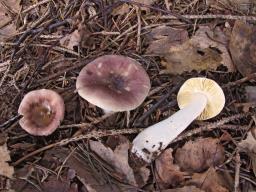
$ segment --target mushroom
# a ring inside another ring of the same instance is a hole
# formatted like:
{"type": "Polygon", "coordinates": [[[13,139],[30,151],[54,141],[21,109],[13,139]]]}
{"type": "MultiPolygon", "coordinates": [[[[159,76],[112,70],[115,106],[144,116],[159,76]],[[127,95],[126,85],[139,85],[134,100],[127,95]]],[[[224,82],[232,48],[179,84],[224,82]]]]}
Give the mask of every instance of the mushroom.
{"type": "Polygon", "coordinates": [[[19,106],[18,112],[22,117],[19,122],[20,126],[31,135],[44,136],[49,135],[55,131],[64,117],[65,108],[63,99],[59,94],[54,91],[46,89],[42,89],[31,91],[25,95],[19,106]]]}
{"type": "Polygon", "coordinates": [[[92,104],[97,106],[101,108],[105,113],[109,112],[113,112],[126,111],[132,110],[139,106],[144,100],[148,94],[151,86],[150,84],[150,80],[146,72],[140,64],[136,61],[128,57],[116,55],[106,55],[98,58],[94,60],[88,64],[82,69],[77,78],[76,84],[76,88],[80,96],[92,104]]]}
{"type": "Polygon", "coordinates": [[[191,122],[197,118],[199,120],[204,120],[209,119],[215,116],[220,113],[224,106],[225,102],[225,96],[220,86],[214,81],[210,79],[204,78],[198,77],[200,78],[192,78],[186,81],[181,87],[178,93],[177,98],[178,103],[180,110],[168,118],[147,128],[137,135],[133,141],[133,145],[131,151],[133,155],[143,161],[149,163],[162,152],[171,142],[173,140],[183,131],[188,127],[191,122]]]}

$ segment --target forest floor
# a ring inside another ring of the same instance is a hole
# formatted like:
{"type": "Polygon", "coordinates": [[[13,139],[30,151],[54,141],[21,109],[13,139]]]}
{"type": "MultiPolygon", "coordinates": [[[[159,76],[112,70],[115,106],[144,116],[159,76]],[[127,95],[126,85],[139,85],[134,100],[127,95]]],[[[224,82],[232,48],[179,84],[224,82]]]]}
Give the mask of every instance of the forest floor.
{"type": "Polygon", "coordinates": [[[208,192],[256,192],[256,82],[256,3],[252,0],[201,0],[73,0],[10,0],[4,1],[0,0],[0,7],[0,180],[0,191],[32,192],[37,191],[57,192],[134,191],[197,192],[203,191],[208,192]],[[183,132],[151,163],[137,169],[130,165],[129,150],[133,139],[141,130],[170,116],[179,110],[176,98],[181,84],[191,77],[205,77],[215,80],[223,89],[226,99],[224,109],[215,117],[205,121],[195,121],[183,132]],[[150,92],[142,104],[132,111],[104,115],[103,111],[80,97],[76,90],[76,79],[81,69],[96,58],[108,54],[124,55],[137,60],[148,73],[151,83],[150,92]],[[52,89],[63,97],[65,104],[65,116],[59,128],[50,136],[33,136],[23,130],[19,124],[18,108],[25,94],[37,89],[52,89]]]}

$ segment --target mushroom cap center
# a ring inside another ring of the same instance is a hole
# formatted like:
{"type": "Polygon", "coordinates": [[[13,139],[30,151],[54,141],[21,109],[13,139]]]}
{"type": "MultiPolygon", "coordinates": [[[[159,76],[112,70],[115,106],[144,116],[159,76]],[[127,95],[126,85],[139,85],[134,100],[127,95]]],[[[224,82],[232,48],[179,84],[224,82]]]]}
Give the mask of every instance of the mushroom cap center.
{"type": "Polygon", "coordinates": [[[120,75],[116,74],[110,74],[109,79],[108,85],[110,89],[117,90],[117,91],[121,91],[123,90],[125,86],[125,82],[124,78],[120,75]]]}
{"type": "Polygon", "coordinates": [[[44,127],[49,125],[52,121],[54,117],[54,113],[51,107],[48,102],[44,102],[40,104],[39,103],[35,103],[31,105],[31,114],[30,118],[33,123],[38,127],[44,127]]]}

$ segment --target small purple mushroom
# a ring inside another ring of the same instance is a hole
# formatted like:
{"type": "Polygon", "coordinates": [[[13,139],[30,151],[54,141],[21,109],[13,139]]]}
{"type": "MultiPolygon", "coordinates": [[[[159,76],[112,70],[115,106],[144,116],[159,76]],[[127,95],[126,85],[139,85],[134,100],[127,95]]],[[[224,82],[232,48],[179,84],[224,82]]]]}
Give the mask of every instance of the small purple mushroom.
{"type": "Polygon", "coordinates": [[[132,110],[138,107],[144,100],[148,94],[151,86],[149,77],[143,67],[136,61],[128,57],[116,55],[106,55],[96,59],[85,66],[80,72],[76,82],[76,88],[79,95],[89,102],[101,108],[106,112],[113,111],[111,112],[127,111],[132,110]]]}
{"type": "Polygon", "coordinates": [[[64,117],[65,108],[63,99],[59,94],[54,91],[46,89],[42,89],[36,90],[27,93],[24,97],[18,109],[18,113],[23,116],[20,120],[19,123],[22,128],[30,134],[40,136],[51,135],[49,134],[53,133],[60,124],[64,117]]]}

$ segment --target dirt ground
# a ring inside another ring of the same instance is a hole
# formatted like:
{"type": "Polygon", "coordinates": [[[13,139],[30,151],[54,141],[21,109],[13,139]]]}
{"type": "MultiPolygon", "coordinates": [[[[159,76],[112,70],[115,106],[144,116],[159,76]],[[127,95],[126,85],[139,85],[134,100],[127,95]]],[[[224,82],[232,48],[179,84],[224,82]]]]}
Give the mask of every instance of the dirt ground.
{"type": "Polygon", "coordinates": [[[228,191],[243,192],[256,192],[256,86],[255,82],[256,74],[256,2],[252,0],[201,0],[42,0],[0,1],[0,151],[1,155],[0,166],[0,191],[90,192],[99,191],[149,191],[184,192],[191,191],[224,192],[228,191]],[[193,77],[206,77],[216,81],[223,90],[226,100],[223,110],[214,118],[204,121],[195,121],[167,147],[159,157],[151,163],[139,167],[133,166],[129,155],[132,141],[140,131],[170,116],[179,110],[176,97],[180,86],[188,79],[193,77]],[[152,87],[143,103],[133,111],[107,114],[78,95],[76,88],[76,80],[79,73],[84,66],[98,57],[109,54],[122,55],[132,58],[139,62],[149,76],[152,87]],[[18,108],[25,94],[37,89],[51,89],[60,94],[65,104],[65,116],[58,129],[50,136],[33,136],[23,130],[19,124],[18,108]]]}

